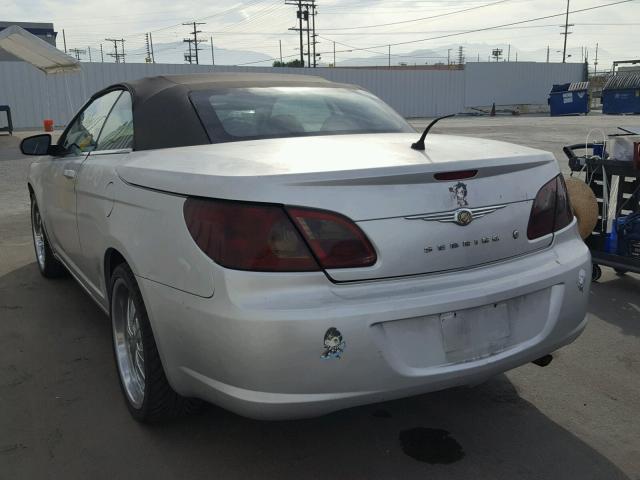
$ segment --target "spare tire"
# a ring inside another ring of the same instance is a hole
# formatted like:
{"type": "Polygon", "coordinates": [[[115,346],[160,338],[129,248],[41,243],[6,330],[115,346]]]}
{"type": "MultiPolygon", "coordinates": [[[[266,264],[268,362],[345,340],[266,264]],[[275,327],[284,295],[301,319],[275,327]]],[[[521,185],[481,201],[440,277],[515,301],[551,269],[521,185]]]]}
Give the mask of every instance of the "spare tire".
{"type": "Polygon", "coordinates": [[[576,218],[581,237],[585,239],[591,234],[597,224],[598,216],[598,203],[595,195],[589,186],[581,180],[573,177],[565,177],[565,181],[567,188],[573,212],[576,218]]]}

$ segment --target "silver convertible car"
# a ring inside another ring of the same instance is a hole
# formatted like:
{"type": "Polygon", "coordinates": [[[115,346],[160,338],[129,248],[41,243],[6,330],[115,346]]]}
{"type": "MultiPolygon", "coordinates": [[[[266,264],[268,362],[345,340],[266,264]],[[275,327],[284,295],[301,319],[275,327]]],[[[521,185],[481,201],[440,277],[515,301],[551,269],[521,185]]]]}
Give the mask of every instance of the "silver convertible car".
{"type": "Polygon", "coordinates": [[[126,404],[136,420],[154,421],[192,410],[205,400],[248,417],[270,419],[310,417],[352,406],[408,396],[459,385],[469,385],[547,355],[574,340],[584,328],[591,269],[589,252],[579,237],[562,176],[553,154],[497,141],[432,134],[421,139],[402,117],[373,95],[361,88],[307,76],[247,74],[209,74],[186,76],[162,76],[114,85],[95,94],[70,122],[55,146],[48,134],[25,138],[22,153],[40,156],[31,165],[28,183],[37,266],[47,279],[70,273],[111,319],[115,359],[126,404]]]}

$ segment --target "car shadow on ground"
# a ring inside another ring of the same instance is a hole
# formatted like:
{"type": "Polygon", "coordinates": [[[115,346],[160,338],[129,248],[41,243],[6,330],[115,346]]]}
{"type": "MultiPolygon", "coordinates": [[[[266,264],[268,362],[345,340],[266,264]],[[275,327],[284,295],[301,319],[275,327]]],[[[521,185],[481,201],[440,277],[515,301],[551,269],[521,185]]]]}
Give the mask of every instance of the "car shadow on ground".
{"type": "Polygon", "coordinates": [[[605,272],[601,280],[592,284],[591,291],[601,300],[597,302],[593,301],[589,303],[589,311],[604,321],[619,327],[623,334],[640,337],[640,295],[640,277],[632,274],[620,275],[615,275],[610,272],[605,272]],[[635,301],[627,301],[627,299],[635,299],[635,301]]]}
{"type": "Polygon", "coordinates": [[[0,277],[0,398],[3,414],[0,418],[0,461],[7,478],[262,478],[370,479],[375,478],[440,478],[609,479],[626,478],[618,468],[593,448],[548,418],[533,405],[522,398],[504,374],[474,388],[460,388],[374,405],[359,407],[308,420],[272,422],[253,421],[211,406],[198,414],[161,425],[147,426],[137,424],[128,414],[120,394],[111,351],[110,322],[71,278],[52,281],[43,280],[32,263],[0,277]]]}

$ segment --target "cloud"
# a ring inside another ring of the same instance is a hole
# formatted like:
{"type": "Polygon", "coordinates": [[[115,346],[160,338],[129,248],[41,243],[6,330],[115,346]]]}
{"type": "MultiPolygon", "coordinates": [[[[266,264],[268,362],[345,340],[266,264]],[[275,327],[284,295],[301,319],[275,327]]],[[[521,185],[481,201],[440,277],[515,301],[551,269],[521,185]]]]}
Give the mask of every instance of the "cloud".
{"type": "MultiPolygon", "coordinates": [[[[237,50],[251,50],[273,58],[278,56],[281,41],[284,55],[299,55],[297,33],[287,29],[296,25],[295,6],[286,6],[283,0],[222,0],[204,3],[200,0],[162,0],[146,1],[116,0],[13,0],[5,4],[2,16],[8,20],[53,22],[58,31],[65,30],[68,46],[97,49],[106,37],[125,38],[126,48],[132,52],[144,47],[144,32],[152,31],[154,40],[159,43],[176,43],[176,51],[190,28],[180,24],[197,18],[207,23],[200,26],[203,37],[213,37],[216,47],[237,50]]],[[[492,3],[491,0],[318,0],[317,30],[322,36],[318,51],[332,52],[334,41],[361,48],[449,35],[465,30],[477,29],[545,15],[564,12],[564,2],[556,0],[514,0],[460,14],[390,26],[352,30],[334,30],[354,27],[404,21],[492,3]]],[[[569,46],[574,49],[584,47],[593,52],[596,44],[616,57],[635,57],[640,28],[632,22],[640,22],[640,1],[571,15],[570,22],[575,24],[569,37],[569,46]]],[[[562,47],[561,25],[564,19],[557,17],[524,25],[520,28],[502,29],[455,36],[391,47],[395,53],[405,53],[421,49],[436,49],[455,44],[512,44],[514,49],[533,51],[545,50],[548,44],[554,53],[562,47]]],[[[572,3],[572,9],[587,8],[613,0],[583,0],[572,3]]],[[[376,54],[365,51],[339,52],[339,58],[371,56],[376,54]]]]}

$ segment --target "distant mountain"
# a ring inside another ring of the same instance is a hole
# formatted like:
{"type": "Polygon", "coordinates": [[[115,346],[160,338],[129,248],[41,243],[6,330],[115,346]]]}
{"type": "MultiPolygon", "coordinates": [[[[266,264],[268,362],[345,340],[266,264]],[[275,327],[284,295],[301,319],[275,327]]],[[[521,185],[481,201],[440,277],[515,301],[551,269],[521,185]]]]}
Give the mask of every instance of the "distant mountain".
{"type": "MultiPolygon", "coordinates": [[[[479,62],[495,61],[495,57],[491,56],[494,49],[502,49],[501,60],[546,62],[547,49],[523,50],[509,44],[465,43],[446,45],[428,49],[419,49],[404,53],[397,47],[391,49],[391,64],[394,66],[402,64],[413,65],[423,65],[446,64],[448,59],[452,64],[458,62],[458,49],[461,45],[466,62],[479,62]]],[[[214,45],[215,64],[220,65],[235,65],[256,62],[253,66],[271,66],[270,56],[256,51],[218,48],[214,45]]],[[[156,63],[185,63],[184,56],[187,47],[182,41],[167,43],[158,43],[154,45],[156,63]]],[[[337,67],[387,66],[389,61],[388,55],[375,55],[371,56],[354,57],[337,61],[337,67]]],[[[598,70],[610,69],[615,56],[604,49],[598,51],[599,63],[598,70]]],[[[200,63],[211,65],[211,51],[209,43],[201,43],[199,54],[200,63]]],[[[130,50],[126,52],[128,62],[143,62],[146,55],[144,48],[130,50]]],[[[581,47],[574,47],[567,50],[569,63],[582,62],[583,54],[581,47]]],[[[560,62],[562,58],[559,46],[550,48],[550,62],[560,62]]],[[[587,53],[592,68],[595,55],[595,48],[587,53]]],[[[326,67],[331,60],[330,55],[324,55],[321,65],[326,67]]],[[[357,55],[358,51],[350,54],[357,55]]]]}
{"type": "MultiPolygon", "coordinates": [[[[246,50],[235,50],[219,48],[214,45],[215,64],[222,65],[234,65],[265,60],[269,60],[271,57],[262,53],[246,50]]],[[[154,49],[155,59],[156,63],[167,63],[178,64],[185,63],[184,55],[187,51],[187,45],[182,42],[174,42],[170,43],[154,43],[154,49]]],[[[199,53],[199,64],[212,64],[211,46],[207,43],[201,43],[199,53]]],[[[127,51],[127,60],[131,59],[131,62],[143,62],[146,56],[146,52],[144,48],[127,51]]],[[[271,66],[271,62],[267,61],[263,63],[255,64],[258,66],[271,66]]]]}
{"type": "MultiPolygon", "coordinates": [[[[442,63],[446,64],[448,58],[451,63],[458,63],[458,47],[463,46],[463,54],[467,62],[479,62],[495,61],[495,57],[491,56],[494,49],[502,49],[500,60],[545,62],[547,57],[547,49],[523,50],[508,44],[465,43],[463,44],[452,44],[430,49],[417,49],[404,54],[391,49],[391,65],[397,65],[405,63],[409,65],[420,65],[442,63]]],[[[356,66],[383,66],[388,65],[389,59],[388,55],[376,55],[365,57],[355,57],[337,62],[337,66],[343,67],[356,66]]],[[[580,47],[567,48],[568,61],[573,63],[582,61],[583,53],[580,47]]],[[[598,53],[600,69],[606,66],[610,69],[610,62],[613,57],[607,50],[600,49],[598,53]]],[[[550,48],[549,56],[550,62],[558,62],[562,60],[562,56],[557,47],[550,48]]],[[[596,50],[589,50],[588,55],[589,60],[592,65],[596,50]]]]}

